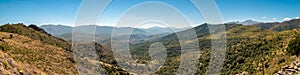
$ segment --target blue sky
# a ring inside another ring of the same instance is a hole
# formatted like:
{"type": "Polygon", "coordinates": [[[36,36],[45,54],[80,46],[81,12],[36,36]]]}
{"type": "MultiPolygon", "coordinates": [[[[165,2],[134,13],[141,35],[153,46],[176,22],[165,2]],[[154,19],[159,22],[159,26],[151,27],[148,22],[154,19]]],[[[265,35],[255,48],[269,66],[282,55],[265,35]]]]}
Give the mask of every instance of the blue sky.
{"type": "MultiPolygon", "coordinates": [[[[74,24],[77,12],[82,0],[0,0],[0,24],[11,23],[17,23],[21,22],[27,24],[35,24],[39,25],[48,24],[57,24],[70,25],[74,24]]],[[[233,21],[241,21],[249,19],[266,22],[283,21],[283,19],[287,20],[289,19],[293,19],[299,16],[300,18],[300,0],[215,0],[218,6],[224,21],[226,22],[233,21]]],[[[129,8],[137,4],[148,1],[149,0],[113,0],[104,12],[99,24],[102,25],[113,25],[124,12],[129,8]]],[[[182,12],[190,21],[194,25],[198,25],[204,22],[202,17],[194,6],[189,1],[185,0],[151,0],[154,1],[158,1],[166,3],[176,8],[182,12]]]]}

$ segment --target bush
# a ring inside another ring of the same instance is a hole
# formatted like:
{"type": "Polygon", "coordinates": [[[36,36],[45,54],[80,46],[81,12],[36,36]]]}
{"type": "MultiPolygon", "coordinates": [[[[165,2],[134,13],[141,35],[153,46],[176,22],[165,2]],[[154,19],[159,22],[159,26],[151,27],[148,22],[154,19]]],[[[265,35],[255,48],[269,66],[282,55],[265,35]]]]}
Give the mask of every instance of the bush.
{"type": "Polygon", "coordinates": [[[299,55],[300,53],[300,36],[297,36],[297,37],[289,42],[287,50],[289,54],[294,55],[299,55]]]}

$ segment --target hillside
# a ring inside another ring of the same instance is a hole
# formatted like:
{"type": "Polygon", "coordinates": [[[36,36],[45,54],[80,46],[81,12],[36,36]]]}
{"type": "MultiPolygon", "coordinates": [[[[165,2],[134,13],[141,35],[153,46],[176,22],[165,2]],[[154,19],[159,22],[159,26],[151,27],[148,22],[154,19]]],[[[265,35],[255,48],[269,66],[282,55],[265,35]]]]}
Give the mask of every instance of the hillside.
{"type": "Polygon", "coordinates": [[[73,48],[75,49],[74,54],[75,59],[77,63],[78,70],[80,73],[78,74],[94,74],[98,73],[99,69],[100,69],[105,72],[100,72],[103,74],[116,75],[114,74],[126,75],[130,74],[123,69],[118,66],[116,60],[114,60],[114,57],[112,51],[103,46],[98,43],[94,42],[85,42],[83,43],[78,43],[74,44],[73,48]]]}
{"type": "MultiPolygon", "coordinates": [[[[18,24],[7,24],[0,27],[0,70],[1,70],[0,74],[12,74],[25,75],[29,74],[34,75],[38,74],[39,75],[58,75],[56,74],[65,75],[75,75],[80,74],[76,71],[82,71],[82,65],[79,64],[80,60],[73,59],[73,52],[71,49],[71,43],[67,42],[63,40],[50,35],[40,28],[34,25],[26,26],[20,23],[18,24]]],[[[92,62],[98,63],[98,66],[102,64],[103,69],[106,74],[113,74],[111,73],[120,74],[127,74],[127,72],[113,65],[117,63],[113,60],[112,52],[101,45],[97,43],[88,42],[81,44],[77,44],[74,46],[84,47],[80,50],[85,50],[90,48],[86,48],[87,46],[95,44],[96,46],[96,51],[94,54],[100,54],[94,58],[99,58],[92,62]]],[[[89,57],[85,55],[84,58],[89,57]]],[[[86,53],[88,54],[92,54],[94,53],[86,53]]],[[[85,64],[84,66],[89,66],[85,64]]]]}
{"type": "Polygon", "coordinates": [[[77,74],[76,66],[75,66],[72,53],[70,48],[71,44],[61,39],[52,36],[42,29],[34,25],[32,25],[26,26],[21,23],[17,24],[7,24],[0,26],[0,47],[3,58],[1,60],[4,65],[5,63],[5,65],[1,67],[8,72],[7,73],[3,72],[3,74],[77,74]],[[6,64],[9,63],[11,64],[6,64]]]}
{"type": "MultiPolygon", "coordinates": [[[[226,24],[227,46],[227,56],[225,62],[224,67],[221,71],[223,75],[246,74],[256,74],[260,75],[265,74],[269,75],[277,73],[281,67],[287,65],[296,60],[296,55],[300,53],[298,53],[299,49],[294,46],[298,46],[297,42],[296,44],[291,44],[292,41],[300,35],[300,29],[294,26],[300,25],[300,21],[296,20],[291,20],[293,21],[289,21],[277,24],[271,25],[274,26],[269,28],[263,27],[264,25],[268,26],[268,23],[264,24],[262,23],[258,25],[249,26],[245,26],[232,24],[226,24]],[[284,24],[286,25],[278,27],[275,25],[282,25],[284,24]]],[[[134,59],[138,59],[141,61],[148,60],[149,56],[147,54],[148,50],[147,49],[151,43],[158,41],[165,45],[168,53],[167,61],[163,66],[156,74],[175,74],[177,70],[173,68],[178,68],[180,60],[180,45],[177,38],[175,34],[171,34],[155,41],[151,41],[143,43],[136,44],[131,47],[131,53],[135,55],[134,59]],[[140,55],[145,53],[146,55],[140,55]]],[[[198,36],[199,44],[201,53],[198,55],[200,56],[198,69],[197,74],[205,74],[208,68],[208,64],[211,56],[210,55],[211,50],[210,49],[211,45],[210,44],[211,39],[208,31],[207,24],[204,24],[194,28],[198,36]]],[[[299,43],[300,41],[296,41],[299,43]]]]}
{"type": "Polygon", "coordinates": [[[27,36],[35,40],[38,40],[43,42],[44,43],[60,47],[66,50],[70,51],[71,44],[63,40],[52,36],[42,29],[34,25],[32,25],[26,26],[21,23],[17,24],[6,24],[1,26],[0,28],[0,32],[5,32],[14,33],[22,35],[27,36]]]}
{"type": "Polygon", "coordinates": [[[3,64],[8,63],[4,60],[9,59],[8,61],[17,63],[15,67],[15,64],[8,64],[2,67],[6,68],[6,70],[7,70],[13,74],[14,70],[16,69],[21,73],[22,70],[25,70],[22,73],[37,74],[75,74],[77,73],[74,61],[72,61],[73,57],[72,58],[72,53],[60,47],[45,43],[43,43],[43,41],[33,39],[29,37],[22,35],[10,33],[2,32],[0,32],[1,41],[0,42],[0,49],[1,49],[0,53],[3,53],[4,57],[4,58],[0,59],[1,60],[3,64]]]}
{"type": "MultiPolygon", "coordinates": [[[[102,45],[104,42],[86,42],[77,44],[73,44],[73,47],[77,47],[78,50],[74,51],[71,50],[71,43],[55,37],[45,31],[45,30],[33,25],[26,26],[22,24],[7,24],[0,27],[0,70],[3,70],[3,74],[73,74],[78,74],[77,71],[79,71],[79,74],[86,73],[93,73],[98,71],[98,69],[90,68],[91,66],[100,65],[105,74],[135,74],[126,72],[123,68],[119,66],[113,56],[113,54],[109,44],[102,45]],[[76,54],[75,58],[74,60],[72,52],[76,54]],[[96,46],[95,50],[90,46],[96,46]]],[[[228,75],[242,74],[259,75],[265,74],[270,75],[286,70],[282,67],[297,61],[297,56],[300,55],[300,51],[298,47],[300,44],[300,28],[298,28],[300,24],[300,20],[297,19],[280,23],[263,23],[252,25],[230,24],[225,24],[227,40],[227,54],[221,74],[228,75]]],[[[172,34],[142,42],[131,43],[130,47],[132,56],[140,64],[148,63],[150,57],[147,49],[148,49],[151,44],[157,42],[161,42],[166,47],[167,53],[167,59],[163,66],[162,65],[155,74],[165,75],[168,74],[175,74],[179,67],[181,54],[179,41],[175,33],[170,33],[172,34]]],[[[198,69],[196,73],[202,75],[206,73],[210,59],[211,45],[211,41],[216,39],[211,39],[211,36],[209,32],[209,28],[210,24],[203,24],[193,28],[196,32],[199,42],[199,46],[200,48],[198,69]]],[[[145,35],[133,35],[133,38],[141,39],[141,37],[150,38],[145,35]]],[[[120,54],[116,54],[116,56],[123,56],[121,52],[120,54]]],[[[126,35],[120,35],[121,38],[126,35]]],[[[180,33],[187,31],[186,29],[180,33]]],[[[70,36],[72,34],[66,33],[70,36]]],[[[103,40],[108,42],[110,40],[103,40]]],[[[212,64],[218,64],[217,62],[212,64]]],[[[142,65],[137,65],[141,67],[142,65]]]]}
{"type": "Polygon", "coordinates": [[[280,31],[289,30],[293,29],[300,28],[300,19],[292,19],[294,20],[286,21],[281,23],[277,22],[273,23],[261,23],[253,25],[263,29],[270,29],[276,31],[280,31]]]}

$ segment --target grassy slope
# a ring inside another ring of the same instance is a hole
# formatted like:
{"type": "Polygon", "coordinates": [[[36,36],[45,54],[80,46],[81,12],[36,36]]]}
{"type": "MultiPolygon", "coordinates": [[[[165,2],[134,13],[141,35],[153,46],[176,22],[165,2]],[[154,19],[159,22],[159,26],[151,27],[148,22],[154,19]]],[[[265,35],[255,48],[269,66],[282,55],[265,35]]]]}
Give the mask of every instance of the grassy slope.
{"type": "Polygon", "coordinates": [[[35,40],[38,40],[44,43],[60,47],[66,50],[70,51],[71,44],[63,40],[52,36],[48,34],[43,30],[35,30],[34,28],[28,27],[20,23],[18,24],[6,24],[0,27],[0,32],[5,32],[14,33],[22,35],[27,36],[35,40]]]}
{"type": "Polygon", "coordinates": [[[29,69],[41,71],[41,73],[52,74],[77,74],[77,71],[74,62],[72,62],[73,56],[72,58],[72,53],[62,48],[52,45],[45,43],[43,43],[43,41],[33,39],[29,37],[21,35],[3,32],[0,32],[0,35],[1,39],[0,44],[1,52],[5,53],[6,54],[13,59],[18,63],[22,64],[26,64],[30,66],[30,68],[29,69]],[[13,35],[12,39],[9,35],[13,35]]]}
{"type": "MultiPolygon", "coordinates": [[[[41,73],[50,74],[60,74],[75,75],[77,74],[77,70],[71,49],[71,44],[68,42],[50,35],[43,30],[35,26],[25,26],[24,24],[20,23],[18,24],[8,24],[1,26],[0,27],[0,52],[6,53],[8,57],[14,59],[17,63],[31,65],[28,67],[30,67],[29,71],[24,72],[24,73],[28,72],[30,74],[43,74],[41,73]],[[11,33],[13,36],[13,38],[10,38],[11,33]]],[[[82,50],[89,49],[85,46],[88,46],[94,44],[95,44],[100,58],[96,61],[100,65],[102,66],[105,73],[110,74],[128,74],[127,72],[113,65],[117,65],[113,58],[111,50],[105,49],[102,45],[95,43],[88,42],[86,43],[78,45],[75,46],[78,46],[85,47],[85,48],[82,50]]],[[[12,70],[8,70],[8,72],[15,72],[12,70]]],[[[0,60],[3,61],[1,60],[5,61],[7,60],[1,59],[0,60]]],[[[76,61],[76,62],[80,62],[81,61],[76,61]]]]}

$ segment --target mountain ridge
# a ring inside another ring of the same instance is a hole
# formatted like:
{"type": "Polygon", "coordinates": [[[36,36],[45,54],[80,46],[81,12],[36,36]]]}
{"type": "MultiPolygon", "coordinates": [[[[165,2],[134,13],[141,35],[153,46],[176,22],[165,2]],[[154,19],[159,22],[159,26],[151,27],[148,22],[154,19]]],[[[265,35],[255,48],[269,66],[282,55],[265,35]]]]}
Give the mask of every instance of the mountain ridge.
{"type": "MultiPolygon", "coordinates": [[[[300,34],[300,29],[296,26],[300,25],[300,20],[292,20],[288,21],[276,24],[277,23],[263,23],[255,25],[228,24],[225,24],[226,29],[227,43],[227,56],[224,62],[224,67],[221,71],[221,74],[231,75],[234,74],[273,74],[277,73],[282,66],[290,64],[293,60],[294,61],[298,59],[294,53],[300,51],[292,47],[289,51],[286,50],[292,46],[288,44],[300,34]],[[268,28],[262,26],[270,24],[272,25],[268,28]],[[282,24],[284,26],[278,26],[282,24]]],[[[147,48],[154,42],[160,42],[166,47],[168,55],[167,61],[163,66],[156,74],[174,74],[177,72],[172,68],[178,68],[180,62],[175,60],[180,60],[180,45],[175,33],[171,33],[173,34],[168,35],[157,40],[136,44],[131,47],[131,54],[133,54],[135,59],[141,60],[148,60],[148,52],[147,48]],[[147,55],[140,55],[145,54],[147,55]]],[[[205,74],[207,69],[208,62],[210,59],[211,46],[210,45],[212,35],[209,32],[208,24],[203,24],[194,28],[198,36],[199,44],[201,50],[198,67],[197,74],[205,74]]]]}

